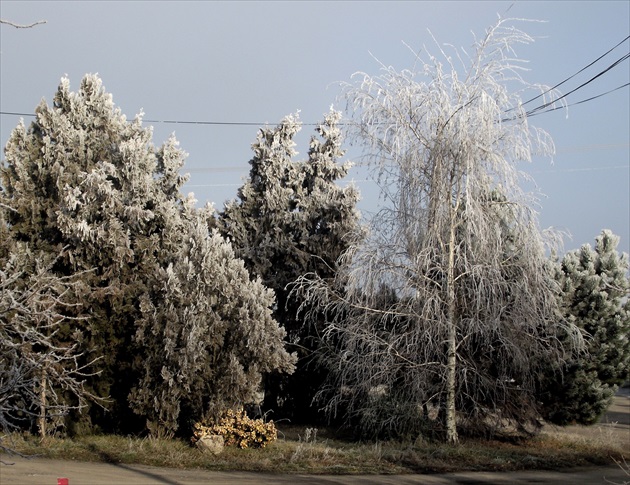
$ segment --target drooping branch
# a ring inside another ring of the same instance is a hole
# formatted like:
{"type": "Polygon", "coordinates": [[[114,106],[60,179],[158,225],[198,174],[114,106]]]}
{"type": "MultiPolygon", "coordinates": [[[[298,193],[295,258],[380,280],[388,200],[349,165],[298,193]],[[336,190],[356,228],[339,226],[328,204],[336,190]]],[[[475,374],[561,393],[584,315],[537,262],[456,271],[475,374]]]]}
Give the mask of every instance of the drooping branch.
{"type": "MultiPolygon", "coordinates": [[[[521,189],[520,162],[530,162],[535,151],[551,155],[554,146],[547,134],[530,126],[523,118],[502,121],[502,112],[521,110],[520,90],[513,91],[514,85],[538,89],[520,78],[510,45],[532,41],[528,35],[500,21],[475,44],[475,53],[463,68],[455,67],[441,49],[444,58],[415,59],[418,69],[398,71],[381,63],[380,75],[359,74],[344,87],[355,137],[364,148],[364,157],[380,184],[384,205],[370,221],[369,235],[346,255],[348,262],[337,274],[336,286],[344,291],[337,320],[327,322],[326,338],[332,379],[328,409],[343,408],[367,434],[419,432],[425,425],[439,430],[449,442],[457,442],[458,427],[466,426],[475,433],[492,432],[493,424],[509,418],[521,426],[534,421],[533,383],[545,362],[561,360],[563,350],[554,336],[557,328],[556,287],[546,265],[545,245],[532,206],[535,198],[521,189]],[[427,408],[438,409],[438,419],[426,420],[427,408]]],[[[307,294],[316,299],[322,282],[302,282],[307,294]]]]}

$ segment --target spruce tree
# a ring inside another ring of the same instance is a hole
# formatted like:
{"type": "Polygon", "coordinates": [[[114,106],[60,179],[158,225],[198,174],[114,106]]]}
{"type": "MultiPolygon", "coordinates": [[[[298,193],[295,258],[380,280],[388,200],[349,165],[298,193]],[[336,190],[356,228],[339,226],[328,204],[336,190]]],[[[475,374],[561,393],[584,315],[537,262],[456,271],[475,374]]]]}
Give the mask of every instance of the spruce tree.
{"type": "MultiPolygon", "coordinates": [[[[27,244],[32,250],[53,254],[64,253],[52,269],[59,277],[84,272],[88,291],[76,294],[75,298],[90,310],[90,318],[81,324],[85,340],[83,344],[86,355],[103,355],[98,368],[99,376],[89,382],[92,393],[111,400],[108,413],[102,413],[95,407],[89,415],[99,425],[116,428],[128,415],[126,397],[131,385],[129,348],[135,317],[135,298],[153,272],[160,241],[168,230],[165,224],[167,198],[160,189],[155,149],[151,145],[152,130],[142,126],[140,115],[130,123],[114,104],[111,94],[107,93],[97,75],[85,75],[77,92],[71,92],[68,78],[63,78],[50,107],[43,99],[36,110],[36,120],[27,128],[22,122],[15,128],[5,148],[5,164],[2,173],[4,196],[16,210],[7,214],[12,237],[27,244]]],[[[70,340],[74,329],[68,328],[57,337],[70,340]]]]}
{"type": "Polygon", "coordinates": [[[330,110],[310,141],[308,157],[305,161],[293,161],[296,154],[293,138],[301,128],[297,116],[287,116],[277,127],[261,129],[253,146],[254,156],[250,162],[251,168],[248,180],[239,190],[238,199],[228,202],[218,218],[218,228],[233,244],[236,254],[243,259],[249,271],[275,292],[277,300],[273,316],[286,328],[289,341],[300,357],[296,372],[288,378],[274,377],[265,384],[266,395],[265,406],[284,416],[299,420],[313,420],[312,399],[324,378],[313,361],[313,354],[317,349],[324,319],[315,325],[304,325],[304,314],[299,311],[303,301],[292,293],[292,283],[308,272],[329,280],[335,274],[339,258],[359,231],[359,216],[356,206],[359,195],[353,187],[340,187],[337,182],[346,175],[351,165],[337,163],[344,153],[341,147],[342,135],[339,127],[340,113],[330,110]]]}
{"type": "Polygon", "coordinates": [[[573,320],[583,333],[586,346],[585,351],[568,359],[564,368],[550,369],[539,396],[543,405],[543,414],[551,423],[563,425],[573,423],[594,424],[611,404],[617,387],[630,377],[630,280],[628,276],[628,255],[617,251],[619,238],[606,229],[597,237],[594,250],[588,243],[577,250],[568,252],[561,260],[556,277],[562,289],[561,299],[565,317],[573,320]]]}
{"type": "Polygon", "coordinates": [[[142,371],[141,379],[130,395],[134,412],[147,417],[147,427],[153,436],[172,436],[176,431],[190,432],[193,422],[217,417],[223,410],[254,402],[264,374],[276,371],[292,372],[295,358],[286,352],[283,345],[284,331],[272,317],[273,294],[257,279],[251,281],[243,261],[235,258],[230,244],[214,229],[209,234],[204,214],[191,214],[191,223],[183,225],[184,237],[173,261],[165,268],[161,268],[151,290],[151,297],[143,295],[140,306],[142,314],[135,337],[139,349],[138,364],[142,371]]]}

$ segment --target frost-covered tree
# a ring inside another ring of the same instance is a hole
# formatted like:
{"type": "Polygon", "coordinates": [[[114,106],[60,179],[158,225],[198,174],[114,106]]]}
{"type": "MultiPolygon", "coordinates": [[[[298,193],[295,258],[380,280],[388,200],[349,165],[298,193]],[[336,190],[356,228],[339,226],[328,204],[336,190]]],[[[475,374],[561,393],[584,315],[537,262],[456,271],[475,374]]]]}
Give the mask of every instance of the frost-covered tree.
{"type": "Polygon", "coordinates": [[[304,287],[338,318],[328,323],[326,335],[336,350],[330,357],[335,395],[327,404],[330,412],[340,409],[356,419],[366,432],[400,434],[420,431],[424,425],[440,431],[448,442],[457,443],[459,432],[474,422],[494,430],[506,419],[524,426],[536,411],[532,392],[541,365],[560,356],[561,350],[555,336],[556,284],[546,267],[545,242],[538,227],[532,197],[521,189],[518,162],[530,160],[533,152],[549,153],[553,146],[547,134],[530,126],[520,99],[521,88],[529,86],[519,75],[519,63],[512,50],[514,44],[531,42],[532,38],[501,20],[475,42],[471,57],[462,51],[416,59],[417,69],[400,71],[383,65],[379,76],[360,73],[345,88],[356,136],[365,148],[365,159],[379,180],[384,204],[372,221],[367,241],[350,249],[344,271],[338,273],[344,282],[337,287],[303,280],[304,287]],[[393,292],[395,298],[383,299],[383,289],[393,292]],[[335,288],[346,288],[344,295],[335,288]]]}
{"type": "Polygon", "coordinates": [[[587,244],[576,250],[567,253],[561,260],[557,277],[562,289],[562,306],[566,317],[572,319],[584,334],[585,351],[571,359],[565,368],[550,368],[539,397],[543,403],[543,413],[546,419],[556,424],[564,425],[576,422],[582,424],[593,424],[609,407],[617,387],[630,378],[630,287],[628,255],[617,251],[619,238],[608,230],[604,230],[596,239],[595,249],[587,244]]]}
{"type": "MultiPolygon", "coordinates": [[[[52,263],[46,254],[33,255],[23,244],[17,243],[0,256],[0,431],[3,435],[17,429],[37,429],[41,437],[46,436],[48,427],[54,427],[73,408],[82,408],[92,397],[84,385],[85,377],[91,374],[90,362],[84,366],[79,343],[82,337],[79,331],[74,334],[75,344],[62,346],[55,343],[55,334],[61,331],[63,326],[69,323],[64,311],[68,305],[77,306],[70,296],[82,283],[79,277],[57,277],[49,271],[52,263]],[[74,398],[70,404],[66,398],[69,394],[74,398]]],[[[10,450],[10,442],[8,448],[0,435],[0,450],[10,450]]],[[[0,244],[6,248],[8,240],[4,239],[0,244]]]]}
{"type": "Polygon", "coordinates": [[[186,231],[174,261],[160,270],[151,290],[151,298],[143,296],[141,303],[142,316],[135,337],[140,350],[138,357],[142,375],[138,384],[131,393],[132,406],[137,413],[147,417],[147,427],[153,435],[173,435],[181,426],[190,428],[193,422],[206,418],[216,418],[223,410],[254,402],[264,374],[276,371],[292,372],[295,358],[287,353],[283,343],[284,331],[272,317],[273,294],[257,279],[252,282],[242,260],[235,258],[231,245],[214,229],[209,235],[205,216],[198,214],[182,229],[186,231]]]}
{"type": "MultiPolygon", "coordinates": [[[[70,92],[69,79],[63,78],[50,106],[43,100],[36,110],[36,119],[28,128],[21,122],[13,131],[5,147],[5,165],[2,170],[3,199],[15,209],[7,214],[11,236],[35,251],[57,255],[64,249],[52,270],[61,277],[83,272],[88,292],[74,294],[75,299],[90,310],[90,319],[77,323],[84,332],[84,351],[104,356],[99,363],[99,377],[88,382],[93,392],[103,398],[111,396],[113,401],[108,414],[100,414],[96,408],[91,417],[110,421],[99,424],[116,425],[129,413],[126,402],[131,383],[131,356],[128,351],[137,316],[136,301],[161,259],[168,254],[178,216],[179,188],[184,181],[177,173],[185,158],[173,138],[157,151],[151,144],[152,130],[142,126],[140,115],[130,122],[114,105],[111,94],[107,93],[97,75],[85,75],[77,92],[70,92]]],[[[66,328],[57,338],[72,341],[73,328],[66,328]]]]}
{"type": "Polygon", "coordinates": [[[342,148],[343,136],[339,126],[342,114],[331,109],[321,124],[316,127],[317,136],[312,136],[309,145],[308,158],[301,166],[304,177],[298,200],[298,209],[303,218],[302,238],[306,253],[310,255],[310,266],[304,269],[314,271],[322,277],[330,278],[335,275],[339,257],[362,231],[359,221],[359,213],[356,208],[360,195],[353,186],[341,187],[338,182],[346,176],[351,166],[350,161],[340,165],[337,161],[346,154],[342,148]]]}
{"type": "Polygon", "coordinates": [[[259,131],[256,142],[252,146],[255,155],[250,162],[251,166],[249,180],[238,190],[238,200],[228,201],[218,219],[218,228],[231,242],[237,255],[244,260],[248,269],[253,275],[260,276],[266,286],[275,290],[284,288],[287,283],[291,281],[297,269],[303,267],[307,258],[293,243],[292,230],[298,213],[296,195],[298,189],[302,184],[303,175],[291,159],[296,155],[293,138],[300,129],[300,125],[295,116],[288,116],[275,128],[264,128],[259,131]]]}
{"type": "Polygon", "coordinates": [[[249,177],[238,193],[238,199],[228,202],[218,218],[218,229],[232,242],[236,254],[244,260],[249,271],[275,292],[277,300],[273,315],[287,330],[288,338],[301,358],[296,372],[288,378],[275,379],[266,385],[266,404],[276,410],[280,404],[284,414],[296,418],[312,419],[311,400],[321,381],[316,369],[309,363],[317,345],[321,324],[304,325],[303,318],[298,315],[298,309],[303,302],[291,293],[291,283],[306,273],[314,273],[327,280],[335,275],[339,257],[348,247],[359,227],[359,217],[356,207],[358,192],[352,187],[342,187],[337,184],[348,172],[350,164],[339,164],[338,160],[343,156],[341,132],[339,128],[340,113],[331,110],[316,130],[317,136],[311,137],[307,161],[295,161],[294,137],[302,127],[296,116],[287,116],[277,127],[261,129],[253,146],[254,156],[250,162],[251,168],[249,177]]]}
{"type": "Polygon", "coordinates": [[[63,78],[51,107],[44,102],[36,109],[37,120],[27,129],[22,122],[13,132],[5,149],[6,163],[2,170],[1,205],[13,208],[5,213],[9,237],[35,253],[59,256],[50,269],[59,278],[80,277],[81,284],[68,294],[69,304],[64,309],[67,320],[55,335],[55,346],[72,345],[77,330],[81,331],[80,351],[85,359],[103,355],[97,363],[98,378],[88,379],[87,385],[98,397],[111,397],[108,412],[91,411],[92,423],[127,432],[138,428],[136,412],[147,416],[153,433],[173,432],[177,427],[180,400],[188,408],[185,414],[195,416],[249,397],[258,387],[261,374],[273,370],[291,370],[291,358],[283,349],[283,333],[269,316],[271,301],[260,283],[249,283],[248,275],[222,238],[207,231],[208,211],[196,211],[192,197],[184,199],[179,192],[185,180],[179,173],[186,157],[173,136],[158,149],[151,144],[152,129],[143,127],[140,116],[129,123],[94,74],[85,76],[77,93],[70,92],[68,80],[63,78]],[[192,340],[205,333],[208,337],[186,348],[191,352],[181,353],[176,336],[192,340]],[[194,363],[194,376],[173,359],[173,353],[194,363]],[[148,396],[154,393],[168,397],[169,402],[155,404],[148,396]],[[89,312],[85,318],[78,318],[74,311],[78,303],[89,312]],[[169,373],[182,373],[179,386],[173,387],[169,373]],[[204,219],[205,232],[200,232],[200,218],[204,219]],[[249,337],[249,341],[232,341],[240,336],[249,337]],[[247,346],[261,344],[264,350],[247,346]]]}

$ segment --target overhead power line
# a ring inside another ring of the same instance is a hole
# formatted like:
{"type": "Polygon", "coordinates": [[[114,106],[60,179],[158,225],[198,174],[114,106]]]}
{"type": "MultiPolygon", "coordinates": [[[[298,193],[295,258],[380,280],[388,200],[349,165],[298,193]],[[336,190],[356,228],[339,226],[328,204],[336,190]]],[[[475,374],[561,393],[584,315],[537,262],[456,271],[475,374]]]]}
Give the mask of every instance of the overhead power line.
{"type": "MultiPolygon", "coordinates": [[[[575,102],[558,107],[552,105],[583,88],[615,67],[624,61],[630,58],[630,53],[627,53],[605,69],[577,87],[565,94],[528,111],[523,115],[518,115],[511,118],[505,118],[500,121],[504,122],[523,117],[528,117],[545,113],[559,109],[581,104],[594,100],[630,85],[629,83],[597,95],[575,102]]],[[[270,124],[269,122],[248,122],[208,121],[180,120],[162,120],[144,119],[143,121],[149,123],[194,125],[225,126],[266,126],[270,124]]],[[[522,107],[540,98],[564,84],[593,65],[629,39],[630,36],[627,37],[593,61],[575,73],[549,89],[523,103],[522,107]]],[[[29,113],[0,111],[0,115],[31,117],[35,117],[35,114],[29,113]]],[[[322,123],[300,123],[304,126],[317,126],[322,123]]],[[[517,108],[511,108],[503,112],[506,113],[512,111],[517,108]]],[[[350,123],[339,123],[341,127],[350,123]]]]}
{"type": "MultiPolygon", "coordinates": [[[[181,170],[184,172],[193,174],[210,173],[224,173],[233,172],[242,173],[250,170],[250,166],[240,162],[233,165],[211,166],[202,167],[198,166],[186,167],[181,170]]],[[[591,151],[613,150],[626,149],[630,148],[630,144],[626,143],[620,143],[618,144],[603,144],[562,147],[558,147],[555,154],[580,153],[591,151]]],[[[619,168],[621,167],[605,167],[608,169],[619,168]]],[[[359,166],[359,163],[355,163],[354,166],[359,166]]]]}
{"type": "Polygon", "coordinates": [[[542,97],[546,94],[553,91],[584,71],[596,63],[611,52],[629,39],[630,39],[630,36],[627,37],[603,54],[593,61],[575,73],[554,86],[548,89],[535,97],[530,99],[522,104],[523,106],[528,104],[542,97]]]}
{"type": "MultiPolygon", "coordinates": [[[[577,88],[557,99],[526,112],[525,116],[530,117],[564,108],[581,104],[597,99],[621,89],[630,86],[630,82],[594,96],[585,99],[561,106],[551,106],[556,102],[575,92],[620,63],[622,61],[630,58],[630,54],[626,54],[625,56],[591,79],[577,88]]],[[[224,126],[265,126],[271,124],[267,122],[262,123],[252,122],[233,122],[211,121],[196,121],[174,120],[154,120],[144,119],[143,121],[149,123],[176,124],[201,125],[224,126]]],[[[0,111],[0,115],[31,117],[35,117],[35,114],[29,113],[0,111]]],[[[303,126],[317,126],[322,123],[302,123],[303,126]]],[[[505,118],[501,121],[508,121],[519,117],[505,118]]],[[[345,126],[349,123],[339,123],[339,126],[345,126]]]]}
{"type": "MultiPolygon", "coordinates": [[[[628,86],[630,82],[600,94],[575,102],[558,106],[553,106],[559,101],[581,89],[612,69],[616,67],[624,61],[630,58],[630,53],[627,53],[603,70],[582,84],[561,96],[532,109],[528,110],[524,115],[520,114],[516,116],[504,118],[500,121],[505,122],[524,117],[529,117],[584,103],[601,97],[628,86]]],[[[535,97],[523,103],[523,106],[547,94],[584,71],[593,65],[629,39],[630,36],[627,37],[586,66],[564,80],[535,97]]],[[[512,108],[504,112],[507,113],[517,108],[512,108]]]]}
{"type": "Polygon", "coordinates": [[[48,22],[46,20],[42,20],[28,24],[18,24],[4,19],[0,19],[0,24],[5,24],[13,27],[18,29],[22,29],[31,28],[38,25],[45,24],[48,22]]]}
{"type": "MultiPolygon", "coordinates": [[[[547,103],[525,113],[525,117],[530,117],[564,108],[581,104],[600,98],[630,85],[630,83],[627,83],[605,92],[585,99],[561,106],[551,107],[552,104],[574,92],[588,83],[587,82],[553,102],[547,103]],[[543,109],[547,107],[550,109],[543,109]]],[[[149,123],[174,124],[199,125],[224,126],[266,126],[270,124],[269,122],[260,123],[254,122],[233,122],[211,121],[196,121],[174,120],[154,120],[144,119],[143,121],[149,123]]],[[[29,113],[0,111],[0,115],[31,117],[35,117],[35,114],[29,113]]],[[[300,123],[304,126],[318,126],[322,123],[300,123]]],[[[519,116],[501,119],[504,122],[519,118],[519,116]]],[[[620,60],[624,60],[630,58],[630,53],[620,60]]],[[[338,126],[346,126],[350,123],[339,123],[338,126]]],[[[600,73],[592,79],[588,81],[590,82],[604,73],[600,73]]]]}
{"type": "Polygon", "coordinates": [[[526,117],[530,117],[553,111],[567,107],[572,106],[578,105],[598,98],[611,93],[620,89],[630,86],[630,82],[613,89],[601,94],[576,102],[562,106],[551,107],[543,111],[532,113],[528,113],[526,117]]]}
{"type": "MultiPolygon", "coordinates": [[[[202,121],[180,120],[161,120],[143,119],[143,122],[150,123],[173,124],[200,125],[223,126],[264,126],[272,124],[268,122],[237,122],[215,121],[202,121]]],[[[0,115],[34,117],[37,115],[30,113],[16,112],[0,111],[0,115]]],[[[318,126],[323,123],[300,123],[305,126],[318,126]]],[[[342,127],[345,123],[340,123],[342,127]]]]}
{"type": "MultiPolygon", "coordinates": [[[[616,170],[630,170],[630,165],[617,165],[613,166],[590,167],[574,168],[569,168],[531,171],[532,174],[570,173],[577,172],[594,172],[616,170]]],[[[205,188],[228,187],[238,187],[243,185],[242,181],[241,183],[223,183],[201,184],[186,184],[186,188],[205,188]]],[[[349,183],[375,183],[375,180],[370,178],[366,178],[364,179],[350,179],[346,181],[349,183]]]]}
{"type": "MultiPolygon", "coordinates": [[[[592,77],[587,81],[565,94],[544,104],[537,107],[532,110],[526,112],[526,116],[530,116],[538,111],[543,110],[548,107],[563,99],[587,85],[589,84],[624,61],[630,58],[630,53],[623,56],[605,69],[596,75],[592,77]]],[[[624,86],[622,86],[608,92],[611,92],[624,86]]],[[[595,99],[602,95],[599,95],[591,99],[595,99]]],[[[585,102],[585,100],[580,102],[585,102]]]]}

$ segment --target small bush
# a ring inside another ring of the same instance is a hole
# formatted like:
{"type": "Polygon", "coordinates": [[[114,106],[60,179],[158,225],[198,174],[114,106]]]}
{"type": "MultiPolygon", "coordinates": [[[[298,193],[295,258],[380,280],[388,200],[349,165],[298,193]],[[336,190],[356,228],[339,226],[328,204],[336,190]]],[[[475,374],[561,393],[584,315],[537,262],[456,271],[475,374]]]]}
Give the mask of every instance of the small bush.
{"type": "Polygon", "coordinates": [[[236,446],[241,449],[248,448],[263,448],[269,443],[277,439],[277,430],[273,421],[265,422],[261,419],[250,419],[244,411],[227,410],[217,419],[206,424],[202,422],[194,424],[194,431],[193,442],[196,442],[205,436],[212,435],[221,435],[224,439],[225,446],[236,446]]]}

